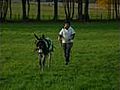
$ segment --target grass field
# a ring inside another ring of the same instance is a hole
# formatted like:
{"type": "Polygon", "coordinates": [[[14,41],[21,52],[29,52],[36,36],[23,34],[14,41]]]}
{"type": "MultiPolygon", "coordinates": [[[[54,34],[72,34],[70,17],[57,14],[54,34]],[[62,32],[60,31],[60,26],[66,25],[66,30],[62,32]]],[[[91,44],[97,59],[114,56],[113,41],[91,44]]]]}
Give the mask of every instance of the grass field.
{"type": "Polygon", "coordinates": [[[84,24],[77,23],[73,23],[73,26],[76,32],[76,36],[74,41],[74,45],[72,49],[71,62],[67,67],[65,64],[62,49],[60,46],[58,40],[57,42],[57,37],[58,33],[62,26],[62,23],[11,23],[7,23],[1,24],[0,29],[0,52],[0,90],[120,90],[119,86],[120,82],[119,80],[120,76],[120,71],[119,73],[120,67],[120,60],[119,62],[120,56],[120,40],[119,42],[120,36],[120,28],[119,28],[117,23],[113,22],[114,23],[82,23],[84,24]],[[34,32],[39,35],[43,33],[52,39],[56,48],[53,54],[52,59],[52,67],[48,69],[47,66],[42,74],[39,69],[38,62],[37,53],[34,52],[35,45],[34,44],[35,39],[33,35],[34,32]]]}

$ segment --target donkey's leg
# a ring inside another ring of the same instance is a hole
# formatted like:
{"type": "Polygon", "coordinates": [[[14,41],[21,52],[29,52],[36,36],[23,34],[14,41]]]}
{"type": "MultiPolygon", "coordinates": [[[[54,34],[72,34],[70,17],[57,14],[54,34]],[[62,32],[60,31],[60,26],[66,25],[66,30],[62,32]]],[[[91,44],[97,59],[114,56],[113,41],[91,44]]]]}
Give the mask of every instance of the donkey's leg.
{"type": "Polygon", "coordinates": [[[40,56],[39,61],[40,69],[43,73],[44,67],[45,56],[42,54],[40,54],[39,58],[40,56]]]}
{"type": "Polygon", "coordinates": [[[42,62],[43,70],[44,70],[46,59],[46,55],[43,55],[42,62]]]}
{"type": "Polygon", "coordinates": [[[42,72],[44,70],[45,66],[46,59],[46,55],[43,55],[42,60],[42,72]]]}
{"type": "Polygon", "coordinates": [[[51,51],[48,55],[48,69],[50,67],[51,61],[51,54],[52,56],[51,51]]]}
{"type": "Polygon", "coordinates": [[[44,55],[43,58],[43,66],[45,66],[46,59],[46,55],[44,55]]]}
{"type": "Polygon", "coordinates": [[[38,59],[39,57],[39,64],[40,70],[41,70],[43,66],[42,63],[42,59],[43,57],[40,53],[38,59]]]}

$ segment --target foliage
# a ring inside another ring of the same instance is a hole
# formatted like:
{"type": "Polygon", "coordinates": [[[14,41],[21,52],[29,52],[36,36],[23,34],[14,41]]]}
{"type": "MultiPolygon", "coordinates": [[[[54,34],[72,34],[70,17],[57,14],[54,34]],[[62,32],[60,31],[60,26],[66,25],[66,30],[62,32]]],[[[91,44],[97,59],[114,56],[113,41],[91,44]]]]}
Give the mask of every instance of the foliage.
{"type": "Polygon", "coordinates": [[[120,12],[119,9],[120,9],[120,0],[97,0],[97,3],[100,7],[107,8],[109,17],[111,17],[111,12],[114,15],[114,11],[116,15],[116,19],[120,19],[120,12]],[[113,11],[112,11],[113,10],[113,11]],[[113,12],[113,13],[112,12],[113,12]]]}
{"type": "Polygon", "coordinates": [[[110,1],[111,0],[97,0],[97,3],[100,7],[107,8],[110,1]]]}

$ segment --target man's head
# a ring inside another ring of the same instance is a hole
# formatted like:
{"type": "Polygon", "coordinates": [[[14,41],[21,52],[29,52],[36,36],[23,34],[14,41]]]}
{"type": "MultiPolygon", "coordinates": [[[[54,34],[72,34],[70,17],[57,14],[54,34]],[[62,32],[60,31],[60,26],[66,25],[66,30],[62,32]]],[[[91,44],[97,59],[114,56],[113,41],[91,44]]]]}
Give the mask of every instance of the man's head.
{"type": "Polygon", "coordinates": [[[68,21],[64,23],[64,28],[68,30],[68,29],[70,26],[70,22],[68,21]]]}

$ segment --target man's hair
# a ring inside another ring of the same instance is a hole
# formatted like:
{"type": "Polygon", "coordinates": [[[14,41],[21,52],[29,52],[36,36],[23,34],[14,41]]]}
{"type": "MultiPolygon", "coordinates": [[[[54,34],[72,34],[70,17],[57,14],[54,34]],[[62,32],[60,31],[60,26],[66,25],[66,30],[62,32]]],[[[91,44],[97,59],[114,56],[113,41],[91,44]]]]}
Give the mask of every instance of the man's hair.
{"type": "Polygon", "coordinates": [[[64,24],[68,24],[71,25],[70,21],[69,20],[65,20],[64,24]]]}

